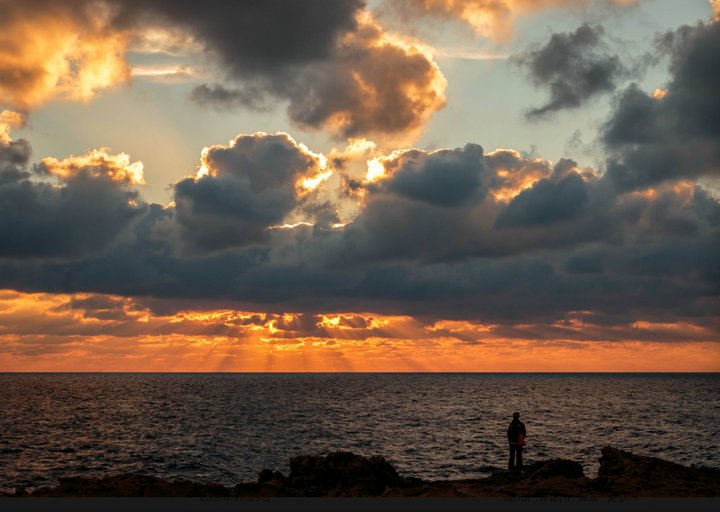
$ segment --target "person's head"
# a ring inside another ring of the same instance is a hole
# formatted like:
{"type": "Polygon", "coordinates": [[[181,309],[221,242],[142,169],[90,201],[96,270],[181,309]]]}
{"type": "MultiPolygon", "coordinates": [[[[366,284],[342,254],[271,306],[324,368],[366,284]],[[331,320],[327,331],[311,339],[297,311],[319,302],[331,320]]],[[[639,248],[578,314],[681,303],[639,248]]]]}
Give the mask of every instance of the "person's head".
{"type": "Polygon", "coordinates": [[[518,420],[519,422],[519,416],[520,416],[518,412],[514,412],[516,413],[513,413],[513,420],[518,420]]]}

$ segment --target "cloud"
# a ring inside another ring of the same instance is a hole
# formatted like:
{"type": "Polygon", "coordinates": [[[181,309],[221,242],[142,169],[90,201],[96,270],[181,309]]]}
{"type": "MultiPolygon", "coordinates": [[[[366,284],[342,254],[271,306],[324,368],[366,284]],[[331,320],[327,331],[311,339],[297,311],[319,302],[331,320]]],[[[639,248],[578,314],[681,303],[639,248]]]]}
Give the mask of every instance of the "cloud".
{"type": "Polygon", "coordinates": [[[658,39],[658,46],[670,55],[671,79],[664,94],[647,94],[636,85],[632,85],[623,91],[616,100],[611,114],[602,129],[601,137],[610,154],[607,176],[621,190],[641,189],[668,180],[691,179],[706,175],[717,176],[720,169],[720,99],[717,93],[720,83],[720,74],[716,71],[720,65],[720,22],[683,27],[665,34],[658,39]]]}
{"type": "Polygon", "coordinates": [[[372,135],[388,141],[406,141],[416,138],[433,113],[444,107],[446,99],[444,93],[447,82],[432,57],[431,49],[420,44],[388,34],[366,11],[357,15],[356,28],[338,38],[327,59],[292,69],[266,70],[264,74],[248,80],[242,75],[236,79],[243,85],[239,88],[229,88],[219,85],[203,85],[196,87],[191,96],[197,103],[225,108],[243,107],[262,108],[264,95],[290,101],[287,110],[290,121],[303,130],[327,130],[341,138],[356,137],[372,135]]]}
{"type": "Polygon", "coordinates": [[[124,54],[133,32],[111,28],[110,13],[100,4],[79,6],[72,3],[68,5],[53,2],[5,3],[3,7],[3,16],[0,22],[0,103],[25,112],[41,107],[43,103],[55,98],[76,101],[90,101],[101,90],[128,82],[130,78],[130,71],[124,59],[124,54]]]}
{"type": "Polygon", "coordinates": [[[302,202],[303,198],[332,173],[324,156],[314,153],[285,133],[270,134],[259,132],[252,135],[241,135],[232,140],[228,146],[217,145],[203,149],[200,170],[196,176],[182,180],[174,184],[175,219],[179,224],[183,241],[194,250],[217,250],[265,241],[270,237],[269,228],[279,224],[302,202]]]}
{"type": "Polygon", "coordinates": [[[123,234],[131,235],[131,227],[146,211],[146,207],[135,190],[128,186],[142,181],[142,163],[131,164],[127,155],[110,155],[105,150],[93,151],[81,157],[70,157],[62,161],[51,158],[43,159],[41,164],[35,166],[35,172],[55,176],[61,181],[59,185],[33,180],[26,169],[32,149],[25,139],[16,141],[0,140],[0,249],[0,258],[46,258],[52,260],[78,259],[101,253],[111,247],[123,234]]]}
{"type": "Polygon", "coordinates": [[[89,101],[104,89],[129,83],[131,76],[171,82],[191,80],[210,73],[193,65],[157,67],[139,66],[131,70],[126,61],[126,52],[201,56],[225,72],[227,84],[202,84],[190,96],[196,103],[221,108],[266,108],[269,100],[288,101],[287,113],[291,123],[304,130],[326,130],[341,138],[373,135],[389,142],[416,138],[434,112],[444,107],[447,82],[432,57],[431,48],[387,32],[357,0],[318,0],[284,4],[280,10],[272,3],[243,2],[207,5],[161,0],[109,0],[103,1],[73,0],[60,4],[43,0],[30,0],[12,7],[0,23],[0,103],[27,112],[52,99],[89,101]]]}
{"type": "MultiPolygon", "coordinates": [[[[394,8],[405,16],[422,15],[440,18],[461,20],[469,24],[477,37],[484,37],[497,41],[508,41],[514,32],[514,19],[520,15],[529,14],[540,10],[561,7],[578,7],[590,4],[592,0],[396,0],[389,2],[394,8]]],[[[602,3],[614,6],[620,6],[634,3],[640,0],[608,0],[602,3]]]]}
{"type": "Polygon", "coordinates": [[[158,65],[145,65],[132,67],[131,72],[131,76],[157,82],[170,83],[178,83],[197,80],[205,78],[207,73],[201,69],[183,64],[160,64],[158,65]]]}
{"type": "Polygon", "coordinates": [[[400,196],[425,202],[439,206],[451,207],[481,201],[485,192],[481,187],[481,177],[484,171],[483,148],[477,145],[469,144],[461,150],[441,150],[430,153],[418,150],[411,150],[399,152],[389,157],[375,159],[374,162],[381,164],[384,172],[378,178],[387,178],[379,182],[381,187],[400,196]]]}
{"type": "Polygon", "coordinates": [[[589,200],[587,186],[582,177],[577,172],[573,172],[556,182],[545,178],[536,183],[533,187],[523,191],[510,201],[507,207],[499,215],[495,224],[495,228],[528,226],[563,220],[571,219],[580,213],[589,200]]]}
{"type": "Polygon", "coordinates": [[[632,75],[631,71],[622,63],[617,55],[610,54],[603,46],[602,41],[604,30],[601,26],[592,27],[585,23],[573,33],[554,33],[545,47],[535,46],[512,56],[510,61],[524,70],[532,83],[539,87],[547,87],[550,92],[550,100],[543,106],[529,110],[526,114],[526,118],[539,118],[561,110],[578,108],[594,97],[614,91],[619,80],[625,79],[632,75]]]}
{"type": "MultiPolygon", "coordinates": [[[[132,297],[142,310],[198,308],[262,312],[267,315],[306,314],[300,322],[277,319],[272,328],[291,336],[322,336],[315,325],[318,315],[361,313],[484,322],[496,325],[553,325],[573,311],[588,312],[582,321],[625,326],[635,322],[685,322],[694,326],[713,321],[720,285],[718,270],[720,202],[706,190],[688,181],[671,181],[640,191],[618,189],[611,179],[566,159],[554,164],[506,149],[485,153],[479,145],[434,151],[398,150],[384,157],[367,141],[357,140],[331,158],[316,153],[284,133],[240,135],[228,144],[205,148],[197,174],[174,184],[175,206],[143,205],[133,184],[138,174],[113,167],[133,164],[104,150],[62,160],[46,159],[35,171],[60,180],[58,185],[31,180],[24,163],[13,164],[20,174],[0,186],[3,202],[0,262],[0,287],[52,293],[84,292],[132,297]],[[350,197],[329,189],[332,161],[370,157],[369,166],[350,197]],[[344,222],[338,221],[345,202],[360,203],[344,222]]],[[[88,319],[120,319],[135,315],[124,306],[84,302],[88,319]]],[[[215,325],[216,333],[233,330],[215,325]]]]}
{"type": "MultiPolygon", "coordinates": [[[[120,0],[112,3],[121,10],[116,17],[118,26],[159,27],[154,38],[162,41],[162,47],[172,46],[165,41],[185,41],[181,34],[190,34],[192,43],[184,46],[202,45],[206,50],[215,54],[232,75],[240,77],[257,76],[271,76],[284,73],[295,67],[326,60],[330,57],[339,37],[356,27],[355,14],[364,8],[364,2],[357,0],[310,0],[305,2],[276,4],[264,2],[237,2],[206,5],[168,0],[120,0]]],[[[146,28],[142,39],[148,40],[148,29],[146,28]]]]}
{"type": "Polygon", "coordinates": [[[13,127],[23,127],[25,124],[25,116],[17,112],[4,110],[0,112],[0,142],[9,142],[13,140],[10,137],[10,132],[13,127]]]}
{"type": "Polygon", "coordinates": [[[122,153],[115,155],[109,154],[110,148],[100,148],[102,149],[89,151],[84,155],[76,157],[72,155],[60,161],[52,157],[43,158],[35,168],[37,172],[53,175],[64,181],[68,181],[80,175],[96,178],[101,177],[106,177],[115,182],[126,185],[145,184],[143,172],[143,165],[140,161],[131,163],[129,155],[122,153]]]}
{"type": "Polygon", "coordinates": [[[202,84],[194,87],[190,94],[190,99],[197,104],[205,107],[209,106],[219,111],[223,111],[234,110],[240,108],[245,108],[260,111],[267,108],[266,103],[265,92],[261,87],[255,86],[247,86],[240,89],[235,88],[230,89],[218,84],[212,85],[202,84]]]}
{"type": "Polygon", "coordinates": [[[695,236],[711,240],[713,214],[708,210],[701,214],[685,212],[695,200],[692,185],[665,186],[648,194],[620,193],[605,179],[590,169],[578,169],[576,162],[562,160],[555,165],[541,159],[527,159],[510,150],[500,150],[484,155],[479,145],[469,145],[464,148],[426,153],[419,150],[397,151],[391,155],[371,160],[366,180],[356,183],[355,195],[362,199],[362,208],[357,216],[337,234],[338,242],[330,247],[329,264],[344,268],[370,263],[408,262],[422,267],[442,262],[451,263],[481,258],[509,259],[550,250],[571,252],[589,244],[626,244],[634,247],[638,238],[695,236]]]}
{"type": "Polygon", "coordinates": [[[5,110],[0,113],[0,185],[25,178],[29,174],[24,170],[27,165],[32,154],[32,149],[30,145],[26,140],[22,139],[15,141],[10,137],[10,132],[13,127],[22,127],[25,123],[25,117],[19,113],[5,110]]]}
{"type": "Polygon", "coordinates": [[[128,52],[144,54],[164,54],[176,57],[184,56],[202,52],[204,50],[204,46],[185,30],[174,27],[167,27],[150,24],[146,26],[141,26],[134,35],[130,44],[127,48],[128,52]]]}

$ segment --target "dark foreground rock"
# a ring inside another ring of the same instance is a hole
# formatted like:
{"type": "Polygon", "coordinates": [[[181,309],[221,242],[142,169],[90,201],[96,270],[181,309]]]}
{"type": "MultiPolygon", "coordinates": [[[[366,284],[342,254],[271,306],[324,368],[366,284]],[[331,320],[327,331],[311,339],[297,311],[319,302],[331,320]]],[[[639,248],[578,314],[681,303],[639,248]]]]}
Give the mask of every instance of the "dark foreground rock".
{"type": "Polygon", "coordinates": [[[49,496],[138,497],[246,497],[361,496],[508,497],[578,497],[601,496],[646,497],[720,497],[720,469],[687,467],[650,457],[641,456],[606,446],[602,451],[601,464],[597,479],[587,479],[581,465],[574,461],[559,459],[538,462],[525,467],[525,475],[498,473],[486,478],[471,480],[429,481],[403,477],[381,456],[366,458],[347,452],[332,453],[327,456],[305,456],[291,459],[289,476],[265,468],[259,475],[258,482],[237,484],[233,489],[214,483],[204,484],[182,480],[169,482],[159,478],[134,474],[125,474],[102,478],[61,478],[59,487],[37,490],[31,494],[20,488],[12,496],[22,497],[49,496]]]}

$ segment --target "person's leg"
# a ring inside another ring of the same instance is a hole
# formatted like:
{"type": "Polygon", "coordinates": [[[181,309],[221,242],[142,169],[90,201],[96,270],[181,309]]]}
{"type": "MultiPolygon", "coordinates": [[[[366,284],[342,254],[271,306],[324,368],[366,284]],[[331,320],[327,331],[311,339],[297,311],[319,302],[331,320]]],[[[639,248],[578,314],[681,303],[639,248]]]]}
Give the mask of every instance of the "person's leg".
{"type": "Polygon", "coordinates": [[[514,468],[515,453],[517,445],[511,444],[510,445],[510,455],[509,466],[509,470],[513,472],[514,468]]]}
{"type": "Polygon", "coordinates": [[[518,472],[522,470],[523,468],[522,453],[523,447],[518,445],[517,452],[517,470],[518,472]]]}

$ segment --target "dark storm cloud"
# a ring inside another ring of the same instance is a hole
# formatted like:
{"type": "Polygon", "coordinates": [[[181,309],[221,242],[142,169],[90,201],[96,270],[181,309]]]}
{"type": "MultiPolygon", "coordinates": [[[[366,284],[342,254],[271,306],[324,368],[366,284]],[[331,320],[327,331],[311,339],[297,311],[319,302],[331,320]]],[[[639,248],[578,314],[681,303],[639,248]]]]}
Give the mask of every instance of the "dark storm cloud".
{"type": "Polygon", "coordinates": [[[192,91],[191,99],[202,105],[211,105],[224,110],[235,108],[265,108],[267,97],[289,101],[287,112],[291,122],[304,129],[326,129],[342,138],[368,134],[391,137],[419,130],[430,115],[445,105],[444,90],[446,83],[436,64],[421,51],[393,42],[375,21],[363,13],[366,2],[354,0],[318,0],[306,2],[267,2],[205,3],[156,0],[137,2],[124,0],[117,3],[122,8],[116,20],[118,26],[139,24],[164,20],[173,27],[185,28],[221,60],[232,86],[202,84],[192,91]]]}
{"type": "MultiPolygon", "coordinates": [[[[144,39],[147,30],[166,29],[191,45],[194,51],[201,49],[232,78],[253,79],[258,77],[277,84],[292,79],[297,70],[315,62],[327,61],[334,52],[338,38],[357,27],[356,14],[364,8],[364,2],[356,0],[311,0],[296,2],[244,0],[235,2],[215,1],[198,2],[189,0],[26,0],[22,2],[0,0],[0,9],[0,102],[27,112],[54,98],[89,101],[102,89],[130,82],[131,74],[125,56],[126,50],[144,39]],[[103,69],[102,77],[97,71],[103,69]]],[[[163,50],[173,51],[176,41],[160,41],[163,50]]]]}
{"type": "MultiPolygon", "coordinates": [[[[328,59],[331,55],[338,37],[356,27],[355,14],[366,6],[363,0],[307,0],[300,2],[243,0],[230,2],[214,0],[199,2],[191,0],[106,0],[102,2],[110,7],[106,12],[112,27],[119,30],[162,25],[187,31],[204,44],[207,51],[215,53],[232,73],[241,76],[281,73],[290,67],[328,59]]],[[[85,25],[103,6],[92,0],[26,0],[22,2],[1,0],[3,14],[0,25],[49,13],[72,16],[75,21],[85,25]]]]}
{"type": "Polygon", "coordinates": [[[234,110],[240,108],[245,108],[253,110],[264,110],[266,107],[265,95],[262,89],[257,87],[248,87],[241,89],[229,89],[219,85],[213,85],[203,84],[194,88],[191,92],[190,99],[199,105],[212,107],[221,111],[226,110],[234,110]]]}
{"type": "Polygon", "coordinates": [[[485,195],[481,188],[481,176],[484,170],[483,149],[479,145],[469,144],[462,150],[441,150],[430,154],[415,150],[403,153],[392,165],[398,169],[392,171],[392,177],[383,184],[389,190],[401,196],[422,201],[439,206],[455,206],[481,201],[485,195]]]}
{"type": "Polygon", "coordinates": [[[345,138],[371,134],[387,138],[410,136],[420,130],[431,114],[445,106],[444,90],[447,82],[435,63],[422,51],[397,43],[388,37],[377,23],[367,18],[354,31],[350,31],[338,43],[328,60],[266,73],[255,77],[237,76],[234,81],[242,84],[238,87],[200,85],[191,92],[191,99],[202,105],[212,105],[220,109],[244,108],[264,108],[266,95],[288,101],[287,114],[292,123],[305,130],[326,129],[335,135],[345,138]]]}
{"type": "MultiPolygon", "coordinates": [[[[699,321],[715,314],[720,283],[716,262],[720,251],[720,239],[703,225],[699,231],[685,236],[681,244],[671,235],[659,232],[634,245],[597,245],[597,253],[588,252],[594,245],[581,244],[559,252],[535,251],[501,257],[468,257],[448,262],[418,261],[424,253],[404,254],[405,261],[386,253],[386,259],[357,261],[342,268],[330,266],[321,258],[307,257],[298,262],[284,260],[279,248],[247,249],[198,258],[183,259],[166,252],[148,251],[148,243],[139,233],[135,245],[119,249],[108,256],[75,263],[34,264],[28,261],[4,261],[0,267],[0,283],[6,287],[34,291],[65,292],[79,290],[170,299],[193,299],[181,307],[200,309],[206,299],[209,307],[280,313],[290,311],[312,314],[348,311],[356,311],[456,319],[473,319],[504,324],[552,323],[566,317],[568,311],[589,311],[601,322],[632,322],[651,319],[699,321]]],[[[302,250],[315,255],[331,250],[333,243],[342,243],[340,234],[320,237],[307,227],[304,239],[296,239],[302,250]]],[[[300,332],[289,324],[286,330],[300,332]]]]}
{"type": "Polygon", "coordinates": [[[36,40],[43,44],[14,45],[9,42],[6,60],[0,54],[0,100],[27,111],[53,98],[60,97],[73,100],[91,100],[100,89],[130,82],[130,70],[123,56],[134,38],[141,41],[145,30],[161,28],[179,33],[192,42],[194,51],[202,48],[208,61],[217,64],[225,82],[197,86],[189,96],[198,104],[226,110],[237,108],[265,109],[275,101],[287,102],[287,114],[293,125],[305,130],[325,130],[341,138],[372,135],[388,140],[415,138],[434,112],[444,107],[447,82],[426,48],[392,36],[365,9],[365,2],[356,0],[314,0],[299,2],[268,1],[208,2],[157,0],[107,0],[103,3],[92,0],[30,0],[12,3],[0,25],[7,33],[18,32],[17,39],[36,40]],[[84,82],[83,68],[95,66],[108,71],[102,82],[84,82]],[[62,50],[74,40],[81,41],[78,52],[62,50]],[[80,48],[86,39],[95,44],[87,49],[80,48]],[[46,24],[62,24],[62,30],[54,26],[44,31],[46,24]],[[68,64],[59,72],[57,61],[68,64]]]}
{"type": "Polygon", "coordinates": [[[136,26],[138,22],[153,23],[165,19],[169,25],[187,29],[211,51],[215,52],[233,75],[244,78],[250,75],[266,76],[286,73],[291,68],[330,58],[338,37],[356,27],[355,14],[366,6],[363,0],[307,0],[300,2],[288,2],[280,0],[259,1],[253,0],[230,2],[215,1],[201,2],[190,0],[110,0],[121,8],[116,20],[118,26],[136,26]]]}
{"type": "MultiPolygon", "coordinates": [[[[230,145],[209,147],[202,159],[207,175],[175,184],[176,208],[132,206],[137,197],[121,173],[78,169],[63,179],[60,188],[24,179],[10,184],[50,198],[21,204],[22,194],[14,188],[12,196],[26,223],[35,218],[50,227],[28,239],[44,246],[34,251],[2,230],[3,242],[35,260],[0,253],[0,287],[57,293],[98,293],[116,295],[110,302],[81,296],[68,307],[84,310],[83,316],[127,324],[127,334],[140,332],[132,311],[148,308],[168,315],[180,309],[229,309],[262,312],[273,317],[277,337],[326,336],[316,316],[336,311],[410,315],[419,318],[471,319],[508,326],[533,323],[555,324],[577,311],[588,312],[583,322],[623,326],[640,320],[708,322],[718,305],[720,278],[716,263],[720,254],[720,203],[700,186],[671,184],[646,193],[620,192],[608,181],[566,159],[553,166],[544,160],[524,158],[514,151],[501,150],[485,155],[479,145],[429,153],[418,150],[399,151],[381,160],[385,174],[374,183],[360,182],[358,193],[363,204],[357,217],[342,229],[329,229],[329,219],[289,229],[265,229],[295,208],[320,217],[331,211],[332,203],[306,203],[297,182],[320,171],[320,159],[284,134],[239,135],[230,145]],[[106,224],[105,210],[121,204],[137,216],[111,215],[114,223],[106,224]],[[117,236],[120,225],[132,226],[134,236],[117,236]],[[117,296],[132,297],[134,306],[119,304],[117,296]],[[291,320],[278,315],[289,311],[304,314],[291,320]],[[65,221],[84,207],[81,221],[65,221]],[[95,246],[74,248],[80,239],[95,246]],[[70,241],[63,245],[55,242],[61,234],[70,241]],[[90,210],[88,197],[98,200],[90,210]],[[182,252],[191,244],[192,254],[182,252]]],[[[153,332],[244,336],[233,326],[168,326],[153,332]]],[[[69,164],[45,159],[47,172],[61,173],[69,164]]]]}
{"type": "Polygon", "coordinates": [[[574,162],[564,159],[553,168],[547,161],[523,158],[514,151],[500,150],[484,156],[480,145],[468,144],[465,148],[428,153],[418,150],[405,151],[382,160],[386,178],[365,185],[364,207],[360,216],[342,230],[342,242],[333,249],[331,260],[342,266],[363,261],[451,261],[474,257],[508,256],[542,248],[569,247],[586,242],[608,240],[614,228],[625,221],[627,206],[616,206],[610,188],[597,182],[594,176],[588,176],[588,182],[578,173],[574,162]]]}
{"type": "MultiPolygon", "coordinates": [[[[679,239],[708,237],[716,221],[716,199],[700,191],[696,200],[692,187],[679,190],[666,188],[651,195],[619,194],[613,185],[588,170],[579,170],[574,161],[562,160],[552,168],[547,161],[526,159],[512,151],[497,151],[478,159],[482,154],[480,146],[470,145],[463,149],[445,150],[429,154],[416,150],[402,152],[382,161],[387,178],[364,185],[364,206],[360,214],[326,249],[328,264],[338,268],[351,268],[362,264],[386,262],[410,262],[421,265],[461,262],[474,258],[511,258],[548,251],[573,251],[589,244],[633,246],[640,240],[668,237],[679,239]],[[460,161],[467,163],[463,170],[474,178],[461,194],[448,196],[447,177],[452,184],[460,161]],[[426,162],[432,162],[432,172],[427,172],[426,162]],[[412,183],[411,189],[402,185],[412,183]]],[[[576,263],[569,267],[579,269],[584,266],[576,263]]],[[[385,277],[378,282],[389,282],[391,277],[385,277]]]]}
{"type": "Polygon", "coordinates": [[[182,228],[182,239],[193,250],[202,252],[266,241],[271,237],[268,228],[281,222],[301,201],[300,179],[313,177],[321,171],[321,160],[298,145],[285,134],[272,135],[260,133],[253,135],[242,135],[233,140],[229,146],[213,146],[204,153],[202,163],[208,175],[181,180],[174,185],[175,218],[182,228]]]}
{"type": "Polygon", "coordinates": [[[7,166],[18,166],[22,167],[27,165],[32,154],[32,149],[28,141],[24,139],[5,141],[0,140],[0,165],[4,167],[7,166]]]}
{"type": "Polygon", "coordinates": [[[8,183],[22,180],[28,178],[29,174],[25,169],[32,154],[32,149],[28,141],[24,139],[4,141],[0,139],[0,186],[8,183]]]}
{"type": "Polygon", "coordinates": [[[671,56],[670,70],[672,78],[665,92],[650,96],[634,85],[625,90],[616,101],[611,116],[603,127],[602,139],[612,156],[608,163],[607,177],[621,190],[641,189],[664,181],[686,178],[691,179],[710,174],[717,175],[720,169],[720,40],[720,22],[680,28],[659,38],[658,45],[671,56]]]}
{"type": "Polygon", "coordinates": [[[3,241],[0,256],[15,258],[75,258],[101,251],[107,247],[146,210],[143,206],[134,206],[128,202],[138,198],[137,192],[118,189],[109,179],[80,177],[70,181],[59,189],[47,183],[37,183],[25,180],[0,185],[0,237],[3,241]]]}
{"type": "MultiPolygon", "coordinates": [[[[132,236],[131,225],[147,211],[137,191],[127,188],[127,183],[116,181],[103,166],[94,166],[90,172],[87,168],[79,167],[74,174],[65,176],[59,185],[32,180],[30,173],[25,170],[32,149],[25,139],[14,141],[0,141],[0,258],[32,258],[69,259],[82,258],[107,249],[123,233],[132,236]]],[[[37,169],[45,173],[46,166],[42,163],[37,169]]]]}
{"type": "Polygon", "coordinates": [[[524,70],[532,83],[539,87],[548,88],[550,93],[550,99],[545,105],[530,110],[525,114],[529,118],[538,118],[561,110],[578,108],[596,96],[614,91],[619,80],[627,78],[630,72],[617,55],[610,54],[604,47],[603,42],[604,29],[600,26],[592,27],[585,23],[573,33],[557,33],[552,35],[548,43],[541,47],[532,47],[511,57],[511,62],[524,70]]]}
{"type": "Polygon", "coordinates": [[[557,182],[547,179],[541,179],[531,188],[523,191],[517,196],[511,200],[507,207],[500,213],[495,224],[495,228],[527,226],[542,224],[559,220],[566,220],[571,219],[580,213],[589,200],[586,183],[578,173],[572,172],[557,182]]]}

